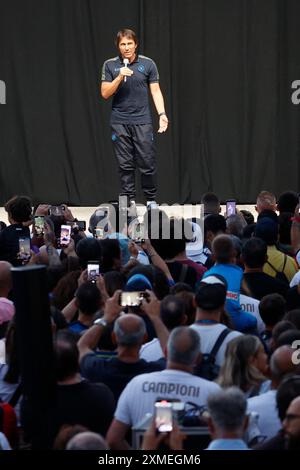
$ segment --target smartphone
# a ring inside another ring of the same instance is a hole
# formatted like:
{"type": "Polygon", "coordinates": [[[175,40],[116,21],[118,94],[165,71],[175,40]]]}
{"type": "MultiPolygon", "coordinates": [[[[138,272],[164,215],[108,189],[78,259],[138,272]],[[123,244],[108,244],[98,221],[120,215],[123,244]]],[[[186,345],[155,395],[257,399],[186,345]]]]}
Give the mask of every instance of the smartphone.
{"type": "Polygon", "coordinates": [[[79,231],[86,231],[86,224],[85,220],[81,220],[81,221],[74,222],[74,225],[75,223],[78,227],[79,231]]]}
{"type": "Polygon", "coordinates": [[[94,237],[98,239],[103,239],[104,237],[104,228],[96,227],[94,230],[94,237]]]}
{"type": "Polygon", "coordinates": [[[143,243],[145,240],[145,227],[144,223],[139,222],[139,223],[134,225],[133,227],[131,239],[136,243],[143,243]]]}
{"type": "Polygon", "coordinates": [[[173,428],[173,408],[172,403],[171,403],[166,400],[161,400],[163,401],[156,401],[155,404],[155,425],[157,432],[161,433],[164,432],[171,432],[173,428]]]}
{"type": "Polygon", "coordinates": [[[124,307],[129,306],[133,307],[134,306],[139,306],[145,296],[145,292],[138,291],[136,292],[122,292],[121,295],[120,305],[124,307]]]}
{"type": "Polygon", "coordinates": [[[226,213],[227,217],[231,216],[236,214],[236,201],[234,200],[227,200],[226,203],[226,213]]]}
{"type": "Polygon", "coordinates": [[[44,216],[35,216],[34,219],[34,223],[35,231],[37,235],[43,235],[44,233],[44,216]]]}
{"type": "Polygon", "coordinates": [[[83,219],[83,221],[75,221],[70,223],[69,225],[71,225],[73,234],[74,233],[78,233],[80,231],[85,231],[86,229],[86,223],[83,219]]]}
{"type": "Polygon", "coordinates": [[[99,278],[100,271],[100,267],[98,262],[92,262],[92,261],[88,263],[87,270],[88,276],[88,280],[94,283],[96,283],[97,279],[98,276],[99,278]]]}
{"type": "Polygon", "coordinates": [[[19,259],[26,260],[28,260],[29,259],[31,255],[30,250],[30,238],[20,238],[19,241],[19,256],[18,254],[19,259]]]}
{"type": "Polygon", "coordinates": [[[60,238],[60,243],[61,247],[65,247],[69,245],[71,237],[71,233],[72,227],[69,225],[61,225],[60,238]]]}
{"type": "Polygon", "coordinates": [[[64,209],[65,209],[64,205],[61,205],[57,206],[50,206],[49,211],[49,215],[53,215],[58,216],[64,215],[64,209]]]}

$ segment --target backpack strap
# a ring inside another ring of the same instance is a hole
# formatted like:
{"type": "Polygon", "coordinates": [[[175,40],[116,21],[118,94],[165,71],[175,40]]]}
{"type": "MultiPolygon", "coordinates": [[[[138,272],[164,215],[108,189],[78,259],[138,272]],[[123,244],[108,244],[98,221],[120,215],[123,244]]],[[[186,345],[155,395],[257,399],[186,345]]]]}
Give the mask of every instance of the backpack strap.
{"type": "Polygon", "coordinates": [[[223,330],[218,337],[210,353],[211,356],[215,359],[216,356],[223,342],[227,336],[232,330],[231,330],[227,328],[223,330]]]}
{"type": "Polygon", "coordinates": [[[284,270],[286,265],[287,257],[286,253],[285,255],[284,253],[284,262],[283,267],[281,271],[278,271],[268,260],[267,263],[277,274],[282,273],[284,274],[284,270]]]}
{"type": "Polygon", "coordinates": [[[284,253],[284,262],[282,270],[283,275],[284,274],[284,270],[286,265],[287,257],[286,253],[285,255],[284,253]]]}
{"type": "Polygon", "coordinates": [[[184,282],[187,274],[188,269],[188,265],[182,263],[182,265],[180,273],[179,280],[178,282],[184,282]]]}
{"type": "Polygon", "coordinates": [[[22,393],[21,383],[20,385],[19,383],[13,394],[11,398],[8,403],[13,407],[16,405],[22,393]]]}

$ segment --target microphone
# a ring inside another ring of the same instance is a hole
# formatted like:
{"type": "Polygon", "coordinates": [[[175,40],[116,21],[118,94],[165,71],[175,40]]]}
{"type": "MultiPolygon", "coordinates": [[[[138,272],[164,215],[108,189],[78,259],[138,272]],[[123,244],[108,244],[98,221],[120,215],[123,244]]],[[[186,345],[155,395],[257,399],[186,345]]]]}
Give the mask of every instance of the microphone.
{"type": "MultiPolygon", "coordinates": [[[[127,67],[129,63],[129,59],[125,58],[124,58],[123,62],[125,67],[127,67]]],[[[124,80],[125,83],[127,81],[127,77],[125,75],[124,80]]]]}

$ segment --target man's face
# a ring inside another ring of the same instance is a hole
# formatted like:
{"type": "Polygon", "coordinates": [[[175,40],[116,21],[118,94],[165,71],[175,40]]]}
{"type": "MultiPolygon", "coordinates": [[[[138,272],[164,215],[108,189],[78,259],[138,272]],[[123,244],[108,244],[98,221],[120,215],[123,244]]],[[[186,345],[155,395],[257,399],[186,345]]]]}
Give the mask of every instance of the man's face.
{"type": "Polygon", "coordinates": [[[133,39],[125,36],[122,36],[118,46],[119,50],[120,53],[123,59],[125,58],[129,60],[130,64],[134,59],[135,57],[135,53],[137,46],[133,39]]]}
{"type": "Polygon", "coordinates": [[[300,397],[298,397],[292,401],[286,413],[286,416],[283,422],[283,426],[287,442],[288,448],[296,448],[300,449],[300,397]]]}

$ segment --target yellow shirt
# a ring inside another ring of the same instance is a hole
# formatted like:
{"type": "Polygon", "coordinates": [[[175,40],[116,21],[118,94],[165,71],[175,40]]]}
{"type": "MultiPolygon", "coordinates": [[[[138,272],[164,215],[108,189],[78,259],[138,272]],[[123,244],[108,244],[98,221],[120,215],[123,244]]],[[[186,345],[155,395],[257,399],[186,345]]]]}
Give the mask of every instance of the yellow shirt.
{"type": "Polygon", "coordinates": [[[290,282],[294,275],[298,270],[297,264],[295,260],[291,257],[283,253],[277,249],[275,245],[271,245],[273,246],[268,246],[267,252],[268,258],[268,262],[264,263],[263,271],[267,274],[273,277],[276,277],[277,271],[276,273],[275,268],[278,272],[282,272],[284,264],[285,258],[286,255],[286,261],[284,269],[284,273],[288,281],[290,282]],[[272,268],[268,263],[269,262],[275,269],[272,268]]]}

